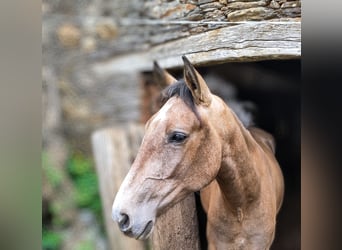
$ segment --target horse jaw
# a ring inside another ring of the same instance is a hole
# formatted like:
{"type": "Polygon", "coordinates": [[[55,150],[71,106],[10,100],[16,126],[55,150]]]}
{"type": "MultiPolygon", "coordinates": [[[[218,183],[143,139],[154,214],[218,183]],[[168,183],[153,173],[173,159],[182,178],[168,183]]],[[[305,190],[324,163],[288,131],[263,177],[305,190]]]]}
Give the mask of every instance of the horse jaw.
{"type": "MultiPolygon", "coordinates": [[[[133,179],[131,174],[128,174],[124,180],[117,194],[113,203],[112,210],[112,219],[119,224],[119,228],[125,235],[136,239],[143,240],[148,238],[151,234],[153,230],[156,218],[156,208],[158,203],[153,201],[151,202],[136,202],[137,199],[133,197],[138,193],[146,193],[138,189],[139,187],[131,184],[133,179]],[[127,225],[120,227],[120,223],[122,223],[122,219],[125,214],[128,218],[127,225]]],[[[142,200],[145,198],[140,196],[139,195],[138,199],[142,200]]]]}
{"type": "Polygon", "coordinates": [[[152,233],[158,216],[166,211],[167,209],[186,197],[187,193],[184,191],[184,187],[180,184],[178,184],[167,175],[155,173],[154,175],[139,176],[139,181],[135,181],[137,176],[134,171],[130,171],[124,180],[115,198],[112,208],[112,219],[119,224],[119,229],[126,235],[141,240],[147,239],[152,233]],[[127,215],[130,220],[124,228],[120,228],[120,221],[122,220],[123,214],[127,215]]]}

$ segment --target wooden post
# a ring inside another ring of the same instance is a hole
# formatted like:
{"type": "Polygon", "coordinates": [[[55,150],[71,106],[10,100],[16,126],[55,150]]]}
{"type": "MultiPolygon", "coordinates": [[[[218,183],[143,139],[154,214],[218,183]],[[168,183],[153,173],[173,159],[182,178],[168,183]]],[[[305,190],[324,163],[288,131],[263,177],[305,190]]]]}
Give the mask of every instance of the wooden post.
{"type": "MultiPolygon", "coordinates": [[[[121,250],[138,250],[147,249],[148,242],[138,241],[127,237],[122,234],[111,218],[111,209],[114,198],[139,148],[143,135],[143,126],[131,124],[129,126],[112,128],[95,131],[92,136],[92,143],[98,175],[106,228],[111,248],[121,250]]],[[[166,213],[157,218],[157,222],[152,237],[152,250],[165,250],[169,249],[176,250],[187,249],[196,250],[200,249],[197,216],[194,194],[191,194],[182,201],[169,209],[166,213]]]]}
{"type": "Polygon", "coordinates": [[[111,218],[111,210],[115,195],[128,171],[132,160],[138,149],[143,133],[143,127],[131,125],[125,128],[116,127],[108,129],[104,129],[96,131],[92,134],[92,144],[99,181],[105,224],[111,250],[145,250],[145,243],[128,237],[121,233],[116,224],[111,218]]]}
{"type": "Polygon", "coordinates": [[[152,239],[152,246],[153,250],[200,250],[200,244],[198,228],[197,214],[194,194],[190,194],[192,195],[187,196],[184,200],[172,207],[165,213],[158,217],[155,230],[154,228],[152,239]]]}

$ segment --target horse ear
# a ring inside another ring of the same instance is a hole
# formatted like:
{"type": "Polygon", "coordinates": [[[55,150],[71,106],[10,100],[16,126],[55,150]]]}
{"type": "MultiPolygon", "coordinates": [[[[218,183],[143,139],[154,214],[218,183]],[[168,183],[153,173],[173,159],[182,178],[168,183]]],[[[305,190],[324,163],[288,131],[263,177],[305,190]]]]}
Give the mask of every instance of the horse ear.
{"type": "Polygon", "coordinates": [[[169,74],[166,70],[162,69],[156,61],[154,61],[153,75],[156,82],[159,86],[163,89],[168,86],[177,81],[173,76],[169,74]]]}
{"type": "Polygon", "coordinates": [[[206,83],[202,77],[197,71],[187,58],[183,55],[182,57],[184,64],[184,79],[186,84],[192,93],[193,96],[196,104],[200,105],[209,106],[211,102],[211,93],[206,83]]]}

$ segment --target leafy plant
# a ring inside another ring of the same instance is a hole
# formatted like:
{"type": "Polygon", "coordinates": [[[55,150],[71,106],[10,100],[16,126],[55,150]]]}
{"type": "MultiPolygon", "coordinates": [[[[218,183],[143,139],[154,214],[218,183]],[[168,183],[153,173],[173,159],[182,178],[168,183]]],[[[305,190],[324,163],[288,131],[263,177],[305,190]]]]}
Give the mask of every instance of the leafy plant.
{"type": "MultiPolygon", "coordinates": [[[[43,250],[55,250],[60,249],[64,239],[61,234],[69,225],[63,222],[63,213],[68,213],[68,207],[76,207],[89,210],[95,215],[100,225],[102,231],[104,230],[101,200],[99,194],[98,181],[93,162],[91,158],[82,154],[72,153],[70,154],[65,167],[67,167],[61,171],[66,171],[66,174],[59,172],[61,170],[53,166],[49,161],[48,155],[44,152],[42,154],[42,163],[43,173],[46,178],[47,182],[54,190],[59,190],[62,186],[64,182],[63,178],[70,177],[73,187],[70,196],[70,203],[61,202],[60,198],[64,196],[55,196],[52,201],[49,202],[48,209],[50,216],[47,221],[43,222],[42,247],[43,250]]],[[[76,250],[86,250],[95,249],[93,241],[84,241],[79,244],[76,250]]]]}
{"type": "Polygon", "coordinates": [[[72,177],[75,178],[79,177],[87,173],[95,172],[94,171],[92,164],[92,161],[88,158],[80,154],[72,154],[68,161],[67,166],[69,172],[72,177]]]}
{"type": "Polygon", "coordinates": [[[75,189],[75,201],[78,206],[82,208],[89,208],[95,213],[98,218],[101,216],[101,202],[99,194],[98,185],[98,181],[96,173],[93,164],[92,160],[80,154],[73,154],[69,159],[67,166],[68,171],[73,181],[75,189]]]}
{"type": "Polygon", "coordinates": [[[62,241],[62,237],[56,232],[47,230],[43,230],[42,237],[42,246],[43,250],[55,250],[60,248],[62,241]]]}

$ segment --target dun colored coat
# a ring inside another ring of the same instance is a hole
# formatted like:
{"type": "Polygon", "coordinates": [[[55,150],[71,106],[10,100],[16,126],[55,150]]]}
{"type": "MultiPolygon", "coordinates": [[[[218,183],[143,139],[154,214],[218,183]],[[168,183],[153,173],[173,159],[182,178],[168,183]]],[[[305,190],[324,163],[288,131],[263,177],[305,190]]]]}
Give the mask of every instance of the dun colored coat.
{"type": "Polygon", "coordinates": [[[272,136],[263,130],[256,128],[245,128],[231,109],[217,96],[212,94],[202,77],[184,56],[184,80],[177,81],[155,63],[155,71],[161,80],[170,85],[163,92],[165,105],[146,123],[146,132],[138,154],[129,172],[123,182],[113,204],[112,216],[123,233],[137,239],[145,239],[150,236],[157,217],[170,207],[183,199],[190,193],[200,190],[202,204],[207,214],[208,221],[206,230],[209,249],[237,249],[260,250],[269,249],[274,238],[277,213],[281,207],[284,190],[283,176],[274,154],[275,144],[272,136]]]}

